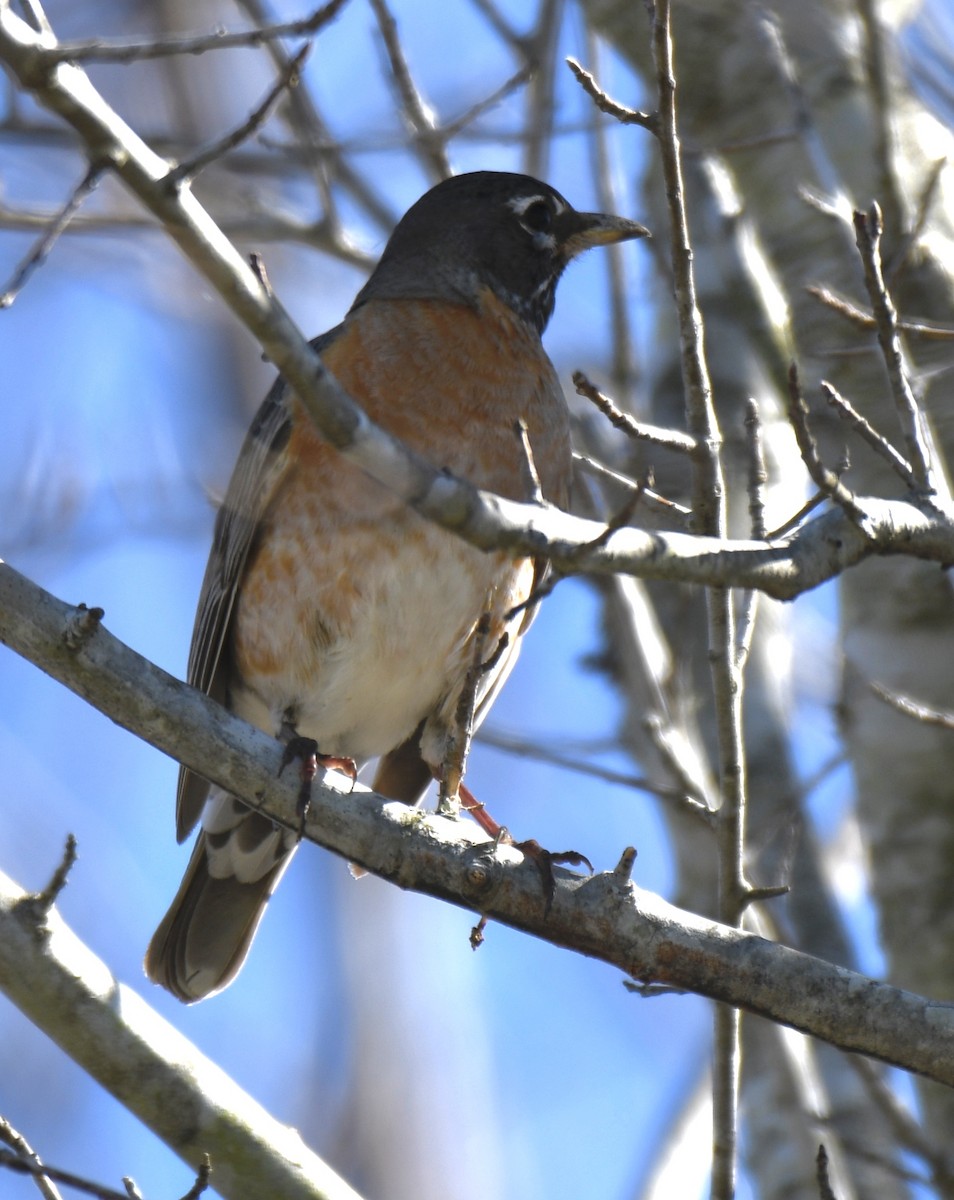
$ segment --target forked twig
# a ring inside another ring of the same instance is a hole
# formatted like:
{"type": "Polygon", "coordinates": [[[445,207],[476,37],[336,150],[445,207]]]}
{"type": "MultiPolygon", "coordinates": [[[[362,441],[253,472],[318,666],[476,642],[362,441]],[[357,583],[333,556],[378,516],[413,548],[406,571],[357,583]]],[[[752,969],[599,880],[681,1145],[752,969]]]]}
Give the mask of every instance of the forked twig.
{"type": "Polygon", "coordinates": [[[792,363],[789,370],[788,414],[802,458],[813,481],[819,490],[840,506],[854,522],[861,524],[865,514],[856,501],[854,495],[841,481],[837,474],[825,466],[821,460],[815,440],[809,425],[809,410],[802,394],[796,365],[792,363]]]}
{"type": "Polygon", "coordinates": [[[832,384],[823,380],[820,385],[822,392],[829,404],[858,434],[873,450],[881,456],[913,491],[920,485],[908,462],[854,407],[832,384]]]}
{"type": "Polygon", "coordinates": [[[204,168],[244,142],[264,124],[281,95],[287,90],[297,86],[300,70],[311,48],[310,42],[304,45],[286,64],[275,83],[260,103],[243,123],[229,133],[189,159],[182,161],[170,170],[166,178],[169,185],[175,187],[193,178],[204,168]]]}
{"type": "MultiPolygon", "coordinates": [[[[877,328],[877,323],[872,315],[824,287],[810,286],[805,289],[810,295],[853,324],[864,330],[874,332],[877,328]]],[[[954,341],[954,328],[925,322],[898,320],[897,327],[900,332],[912,338],[927,341],[954,341]]]]}
{"type": "Polygon", "coordinates": [[[883,227],[880,209],[874,202],[868,213],[856,211],[853,218],[858,249],[863,263],[865,278],[893,396],[908,450],[907,456],[920,490],[929,494],[935,491],[930,449],[920,409],[909,382],[901,350],[896,311],[883,277],[880,252],[880,243],[883,227]]]}

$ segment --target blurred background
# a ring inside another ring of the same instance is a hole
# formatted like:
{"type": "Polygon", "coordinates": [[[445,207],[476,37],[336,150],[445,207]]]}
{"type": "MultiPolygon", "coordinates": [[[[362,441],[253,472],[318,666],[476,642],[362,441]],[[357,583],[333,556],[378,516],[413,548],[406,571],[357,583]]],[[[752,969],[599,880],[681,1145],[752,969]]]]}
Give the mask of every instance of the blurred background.
{"type": "MultiPolygon", "coordinates": [[[[348,872],[345,862],[307,846],[277,892],[244,972],[226,993],[188,1010],[143,979],[141,957],[187,863],[173,836],[176,764],[118,728],[13,653],[0,651],[0,867],[28,890],[45,885],[72,831],[81,855],[59,904],[65,920],[114,971],[369,1198],[697,1197],[708,1187],[710,1007],[696,996],[633,996],[614,971],[493,925],[477,954],[468,945],[471,915],[348,872]]],[[[687,464],[671,453],[626,442],[574,393],[570,373],[581,368],[625,410],[681,428],[677,338],[670,300],[664,203],[651,136],[598,115],[562,62],[573,54],[627,105],[654,107],[644,8],[620,2],[353,0],[317,35],[299,86],[253,136],[199,175],[194,190],[243,251],[261,253],[274,290],[308,336],[340,321],[400,214],[446,170],[513,169],[544,177],[578,207],[620,212],[651,225],[655,242],[595,252],[567,271],[545,342],[566,386],[580,451],[635,479],[652,466],[658,492],[685,503],[687,464]]],[[[881,201],[897,299],[906,316],[950,322],[949,154],[954,21],[949,4],[682,2],[673,8],[692,227],[738,536],[748,536],[743,419],[746,398],[759,399],[769,460],[767,527],[780,527],[809,494],[782,412],[785,367],[796,353],[808,384],[826,376],[897,441],[874,335],[859,331],[805,294],[805,283],[823,283],[863,303],[849,208],[881,201]]],[[[0,320],[0,555],[64,601],[102,606],[113,634],[181,678],[215,514],[243,434],[273,375],[254,344],[136,202],[105,178],[0,320]]],[[[749,671],[750,873],[757,884],[789,883],[792,893],[757,915],[760,929],[821,955],[943,999],[952,995],[952,735],[917,725],[871,696],[872,679],[933,706],[954,708],[950,578],[902,560],[871,565],[787,607],[759,601],[749,671]]],[[[469,764],[468,785],[516,835],[582,851],[603,871],[636,845],[636,884],[704,912],[714,909],[715,844],[673,793],[718,800],[702,609],[691,589],[570,580],[548,598],[469,764]]],[[[951,1195],[950,1097],[893,1073],[864,1078],[843,1056],[747,1019],[743,1196],[815,1196],[813,1150],[824,1139],[834,1160],[840,1197],[951,1195]]],[[[115,1186],[130,1174],[147,1198],[182,1195],[193,1173],[3,999],[0,1003],[0,1111],[46,1161],[115,1186]]],[[[302,39],[287,37],[262,46],[86,66],[95,85],[157,152],[183,159],[243,122],[302,39]]],[[[0,287],[6,290],[29,249],[87,171],[71,133],[6,83],[0,122],[0,287]]],[[[292,3],[54,2],[46,12],[60,40],[153,41],[306,18],[292,3]]],[[[953,440],[944,343],[917,343],[914,370],[943,454],[953,440]]],[[[579,477],[578,510],[613,513],[626,493],[589,468],[579,477]]],[[[898,495],[899,485],[858,449],[849,482],[862,494],[898,495]]],[[[635,522],[682,529],[681,515],[649,508],[635,522]]],[[[826,450],[835,458],[846,434],[818,417],[826,450]]],[[[27,1181],[5,1176],[0,1196],[35,1195],[27,1181]]]]}

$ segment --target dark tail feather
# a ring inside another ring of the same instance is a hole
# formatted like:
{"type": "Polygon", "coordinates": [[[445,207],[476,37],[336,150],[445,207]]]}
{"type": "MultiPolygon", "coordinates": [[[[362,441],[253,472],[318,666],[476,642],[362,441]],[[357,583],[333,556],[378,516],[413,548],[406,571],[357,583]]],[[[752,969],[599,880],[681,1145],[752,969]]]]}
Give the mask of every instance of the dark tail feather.
{"type": "Polygon", "coordinates": [[[250,883],[239,882],[234,876],[218,879],[209,875],[204,832],[198,838],[188,867],[177,894],[149,944],[144,964],[147,977],[166,988],[185,1003],[193,1003],[219,991],[229,984],[241,969],[269,899],[294,853],[294,847],[260,878],[250,883]]]}

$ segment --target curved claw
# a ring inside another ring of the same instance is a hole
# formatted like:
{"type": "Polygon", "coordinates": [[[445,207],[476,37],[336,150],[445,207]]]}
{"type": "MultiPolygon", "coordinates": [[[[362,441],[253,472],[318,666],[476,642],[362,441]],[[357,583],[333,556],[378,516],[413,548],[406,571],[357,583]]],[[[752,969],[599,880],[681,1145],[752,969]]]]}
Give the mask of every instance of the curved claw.
{"type": "Polygon", "coordinates": [[[514,846],[535,863],[543,883],[545,898],[545,917],[549,915],[555,893],[555,880],[552,869],[554,865],[586,866],[591,875],[594,869],[587,857],[575,851],[552,852],[543,848],[534,838],[521,842],[513,842],[514,846]]]}
{"type": "Polygon", "coordinates": [[[354,759],[321,754],[317,742],[310,738],[296,735],[289,738],[285,744],[278,774],[280,776],[288,764],[297,759],[300,763],[300,776],[301,782],[297,802],[297,813],[300,819],[298,834],[299,841],[303,837],[305,821],[311,800],[311,786],[317,773],[319,766],[338,770],[349,776],[353,787],[357,780],[357,767],[354,759]]]}

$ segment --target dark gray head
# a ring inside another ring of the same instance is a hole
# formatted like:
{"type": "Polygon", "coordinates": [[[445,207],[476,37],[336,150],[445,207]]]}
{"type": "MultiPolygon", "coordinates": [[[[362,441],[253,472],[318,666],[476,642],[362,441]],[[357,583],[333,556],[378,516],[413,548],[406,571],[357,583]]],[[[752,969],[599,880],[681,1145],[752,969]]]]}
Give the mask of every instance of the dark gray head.
{"type": "Polygon", "coordinates": [[[569,260],[592,246],[647,236],[649,231],[634,221],[600,214],[578,212],[551,186],[525,175],[483,171],[455,176],[435,186],[415,203],[397,225],[371,278],[356,298],[354,308],[374,298],[439,298],[474,305],[482,289],[489,288],[541,334],[553,312],[555,287],[569,260]]]}

